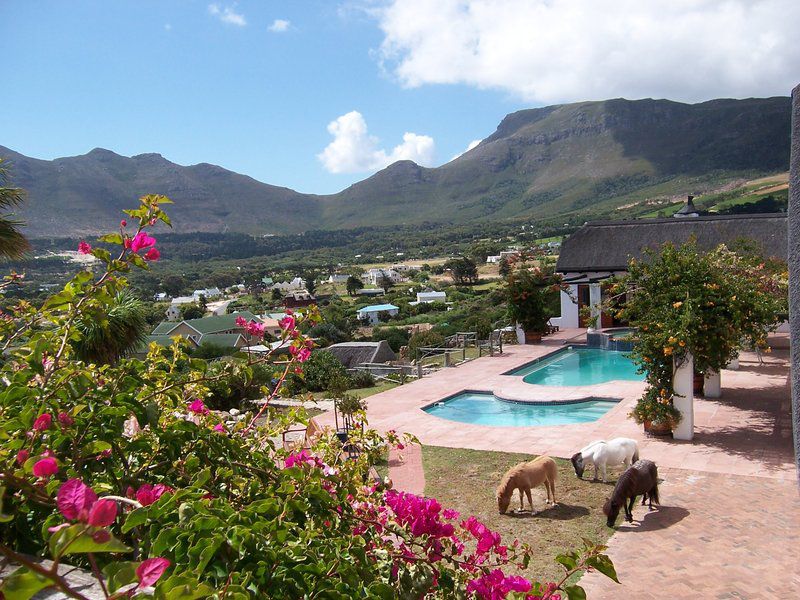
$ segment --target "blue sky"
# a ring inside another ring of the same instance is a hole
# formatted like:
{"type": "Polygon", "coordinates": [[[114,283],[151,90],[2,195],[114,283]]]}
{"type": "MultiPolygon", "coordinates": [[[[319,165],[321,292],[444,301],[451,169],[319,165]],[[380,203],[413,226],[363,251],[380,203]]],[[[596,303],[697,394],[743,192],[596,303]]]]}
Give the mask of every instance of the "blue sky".
{"type": "Polygon", "coordinates": [[[690,102],[718,97],[786,95],[799,78],[800,52],[788,24],[800,22],[800,4],[791,0],[718,0],[639,3],[626,0],[397,0],[323,1],[93,0],[50,1],[4,0],[0,4],[0,46],[5,80],[0,123],[0,143],[24,154],[44,159],[81,154],[99,146],[127,155],[156,151],[178,164],[215,163],[263,181],[307,192],[331,193],[365,177],[396,158],[408,157],[429,165],[442,165],[473,142],[490,134],[507,112],[557,102],[616,97],[666,97],[690,102]],[[700,35],[713,26],[716,36],[700,35]]]}

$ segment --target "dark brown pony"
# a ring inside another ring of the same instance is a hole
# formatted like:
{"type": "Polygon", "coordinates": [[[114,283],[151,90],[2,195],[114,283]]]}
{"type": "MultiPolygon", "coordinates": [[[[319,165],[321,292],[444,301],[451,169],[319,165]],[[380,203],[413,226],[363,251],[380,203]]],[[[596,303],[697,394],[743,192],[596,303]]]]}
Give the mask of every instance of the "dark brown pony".
{"type": "Polygon", "coordinates": [[[651,460],[638,460],[619,477],[612,494],[611,498],[607,499],[603,507],[603,512],[607,517],[607,525],[613,528],[621,507],[625,509],[625,519],[629,522],[633,522],[632,508],[637,495],[643,494],[642,505],[649,499],[649,508],[653,509],[653,502],[659,505],[657,467],[651,460]]]}

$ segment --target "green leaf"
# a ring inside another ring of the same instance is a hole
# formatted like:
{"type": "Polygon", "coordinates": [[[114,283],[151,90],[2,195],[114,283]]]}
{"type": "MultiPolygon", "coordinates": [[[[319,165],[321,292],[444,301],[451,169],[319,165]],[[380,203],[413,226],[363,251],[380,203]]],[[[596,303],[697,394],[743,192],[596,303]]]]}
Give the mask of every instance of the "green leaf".
{"type": "Polygon", "coordinates": [[[111,234],[107,234],[100,237],[99,240],[101,242],[115,244],[123,244],[123,239],[120,233],[112,233],[111,234]]]}
{"type": "Polygon", "coordinates": [[[577,561],[573,556],[565,554],[556,556],[556,561],[564,566],[568,571],[574,569],[577,565],[577,561]]]}
{"type": "Polygon", "coordinates": [[[96,440],[84,446],[83,451],[87,456],[89,455],[93,456],[101,453],[107,450],[112,449],[112,445],[110,443],[100,440],[96,440]]]}
{"type": "Polygon", "coordinates": [[[27,600],[46,587],[53,585],[53,582],[49,579],[31,571],[25,567],[21,567],[5,578],[0,586],[0,594],[4,595],[5,600],[27,600]]]}
{"type": "Polygon", "coordinates": [[[185,574],[176,574],[171,576],[167,579],[157,584],[154,597],[158,600],[193,600],[210,596],[214,594],[214,590],[206,584],[200,584],[196,578],[185,574]]]}
{"type": "Polygon", "coordinates": [[[111,594],[122,588],[138,581],[136,570],[139,563],[126,561],[114,562],[106,566],[102,571],[106,576],[107,580],[106,584],[111,594]]]}
{"type": "Polygon", "coordinates": [[[567,594],[569,600],[586,600],[587,596],[585,590],[581,586],[577,585],[570,586],[565,586],[564,590],[567,594]]]}
{"type": "Polygon", "coordinates": [[[122,533],[127,533],[135,527],[147,522],[148,512],[147,508],[143,507],[141,508],[137,508],[129,513],[121,529],[122,533]]]}
{"type": "Polygon", "coordinates": [[[587,564],[614,581],[620,583],[617,577],[614,565],[608,556],[603,554],[587,559],[587,564]]]}
{"type": "Polygon", "coordinates": [[[87,526],[80,524],[76,524],[60,530],[53,534],[49,543],[52,556],[59,557],[76,554],[93,552],[97,553],[110,552],[131,552],[130,548],[112,536],[107,542],[97,543],[87,531],[87,526]]]}

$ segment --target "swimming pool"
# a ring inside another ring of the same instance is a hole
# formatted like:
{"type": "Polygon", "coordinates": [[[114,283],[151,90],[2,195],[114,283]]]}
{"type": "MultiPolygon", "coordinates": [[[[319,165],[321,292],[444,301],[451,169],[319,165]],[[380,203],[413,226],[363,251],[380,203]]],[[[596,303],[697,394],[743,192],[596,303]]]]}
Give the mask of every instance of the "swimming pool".
{"type": "Polygon", "coordinates": [[[491,393],[466,391],[424,408],[427,413],[441,418],[464,423],[495,426],[534,426],[570,424],[591,422],[600,418],[616,403],[616,399],[595,399],[573,402],[527,403],[500,400],[491,393]]]}
{"type": "Polygon", "coordinates": [[[637,366],[624,352],[605,350],[597,348],[580,348],[570,347],[506,373],[506,375],[522,376],[525,383],[556,386],[575,386],[592,385],[617,380],[640,381],[644,379],[644,375],[637,372],[637,366]]]}

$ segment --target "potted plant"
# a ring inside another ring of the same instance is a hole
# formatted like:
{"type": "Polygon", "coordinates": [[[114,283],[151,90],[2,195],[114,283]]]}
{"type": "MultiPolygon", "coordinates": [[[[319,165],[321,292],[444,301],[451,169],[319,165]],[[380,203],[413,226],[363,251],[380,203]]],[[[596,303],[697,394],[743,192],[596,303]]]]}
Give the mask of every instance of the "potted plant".
{"type": "Polygon", "coordinates": [[[548,322],[551,316],[548,306],[548,296],[560,290],[560,283],[557,275],[550,269],[546,269],[523,262],[514,266],[507,276],[505,288],[509,318],[518,324],[524,331],[526,344],[535,344],[541,342],[541,338],[548,331],[548,322]]]}
{"type": "Polygon", "coordinates": [[[650,386],[639,400],[630,415],[636,422],[643,425],[645,432],[651,435],[669,435],[681,419],[681,414],[672,403],[671,395],[667,389],[650,386]]]}

